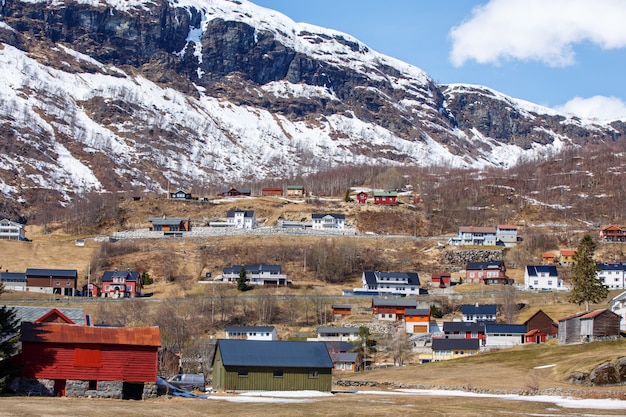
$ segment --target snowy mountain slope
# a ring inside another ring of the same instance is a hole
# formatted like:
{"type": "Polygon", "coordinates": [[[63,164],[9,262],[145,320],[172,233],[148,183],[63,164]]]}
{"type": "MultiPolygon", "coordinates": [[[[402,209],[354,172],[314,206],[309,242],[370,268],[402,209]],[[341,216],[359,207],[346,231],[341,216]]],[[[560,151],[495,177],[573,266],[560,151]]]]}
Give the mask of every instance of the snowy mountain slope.
{"type": "Polygon", "coordinates": [[[253,179],[300,175],[339,165],[373,163],[402,164],[447,164],[455,166],[510,166],[521,156],[565,146],[620,139],[622,125],[596,124],[560,115],[551,110],[507,97],[485,87],[461,85],[438,86],[422,70],[378,53],[347,34],[296,22],[285,16],[243,0],[119,1],[4,1],[0,9],[0,185],[3,194],[13,199],[29,199],[29,190],[43,188],[56,190],[65,200],[75,193],[136,188],[163,191],[172,185],[185,188],[240,183],[253,179]]]}

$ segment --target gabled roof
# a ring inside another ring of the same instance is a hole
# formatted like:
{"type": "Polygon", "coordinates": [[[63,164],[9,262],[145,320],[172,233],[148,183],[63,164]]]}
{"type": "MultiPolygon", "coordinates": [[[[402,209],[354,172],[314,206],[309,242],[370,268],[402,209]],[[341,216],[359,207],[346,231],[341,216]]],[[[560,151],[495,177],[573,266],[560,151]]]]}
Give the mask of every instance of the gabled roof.
{"type": "Polygon", "coordinates": [[[624,291],[613,298],[610,302],[626,300],[626,291],[624,291]]]}
{"type": "Polygon", "coordinates": [[[581,320],[588,319],[592,319],[596,317],[605,313],[609,313],[619,317],[620,316],[608,309],[604,308],[602,309],[597,309],[583,312],[579,312],[559,320],[559,322],[573,319],[577,318],[581,320]]]}
{"type": "Polygon", "coordinates": [[[391,272],[369,271],[364,271],[365,280],[368,285],[374,285],[383,282],[385,282],[384,279],[390,279],[390,278],[403,280],[407,280],[407,285],[419,286],[420,282],[418,274],[414,272],[391,272]]]}
{"type": "Polygon", "coordinates": [[[373,197],[397,197],[398,193],[394,191],[374,191],[373,195],[375,196],[373,197]]]}
{"type": "Polygon", "coordinates": [[[135,282],[139,281],[140,275],[138,271],[132,271],[128,270],[124,271],[120,271],[114,270],[116,271],[105,271],[102,276],[101,280],[104,284],[104,282],[112,282],[114,278],[122,278],[126,280],[124,281],[131,282],[135,282]]]}
{"type": "Polygon", "coordinates": [[[318,214],[314,213],[313,215],[312,213],[312,219],[321,219],[329,216],[334,218],[335,219],[345,219],[345,214],[329,213],[322,214],[318,214]]]}
{"type": "Polygon", "coordinates": [[[317,335],[318,334],[327,333],[344,333],[357,334],[359,330],[359,328],[353,327],[321,327],[316,330],[317,335]]]}
{"type": "Polygon", "coordinates": [[[461,310],[463,315],[477,315],[490,314],[495,315],[497,312],[497,305],[493,304],[481,304],[477,305],[463,305],[461,310]]]}
{"type": "Polygon", "coordinates": [[[533,336],[538,334],[542,335],[546,335],[546,333],[538,329],[533,329],[529,331],[524,335],[527,337],[533,336]]]}
{"type": "Polygon", "coordinates": [[[410,308],[405,310],[405,316],[430,316],[430,309],[418,309],[410,308]]]}
{"type": "Polygon", "coordinates": [[[553,323],[555,323],[553,319],[547,314],[542,310],[541,309],[536,312],[529,318],[524,322],[524,325],[528,325],[529,322],[533,320],[536,316],[541,315],[543,315],[553,323]]]}
{"type": "Polygon", "coordinates": [[[561,256],[574,256],[576,254],[576,250],[562,250],[561,252],[561,256]]]}
{"type": "Polygon", "coordinates": [[[159,327],[153,327],[135,328],[101,327],[83,326],[52,323],[37,323],[23,322],[21,326],[21,342],[48,343],[87,344],[122,345],[129,345],[159,347],[161,345],[159,327]]]}
{"type": "Polygon", "coordinates": [[[598,263],[596,264],[596,268],[597,270],[606,271],[622,271],[626,270],[626,264],[622,263],[598,263]]]}
{"type": "Polygon", "coordinates": [[[3,282],[26,282],[26,278],[25,273],[13,272],[0,272],[0,281],[3,282]]]}
{"type": "Polygon", "coordinates": [[[496,269],[501,269],[504,265],[504,260],[492,260],[494,261],[476,262],[468,262],[466,266],[466,270],[479,270],[496,269]]]}
{"type": "Polygon", "coordinates": [[[401,298],[385,299],[387,298],[374,298],[372,302],[374,307],[375,306],[400,307],[416,308],[417,304],[417,301],[413,299],[401,298]]]}
{"type": "Polygon", "coordinates": [[[47,277],[45,278],[54,277],[77,278],[77,270],[50,269],[28,268],[24,274],[28,277],[47,277]]]}
{"type": "Polygon", "coordinates": [[[175,224],[176,225],[189,220],[189,218],[170,218],[156,217],[147,218],[149,222],[155,225],[171,225],[175,224]]]}
{"type": "Polygon", "coordinates": [[[244,210],[232,209],[227,211],[227,218],[233,218],[238,213],[243,213],[243,217],[246,218],[250,218],[254,217],[254,210],[244,210]]]}
{"type": "Polygon", "coordinates": [[[517,225],[507,224],[501,224],[496,227],[500,230],[517,230],[518,226],[517,225]]]}
{"type": "Polygon", "coordinates": [[[447,333],[450,332],[467,332],[478,333],[483,332],[484,334],[485,328],[485,323],[467,322],[443,322],[443,331],[447,333]]]}
{"type": "Polygon", "coordinates": [[[348,342],[344,341],[325,341],[323,342],[326,346],[328,351],[332,353],[333,352],[347,352],[353,349],[354,349],[354,345],[348,342]]]}
{"type": "Polygon", "coordinates": [[[16,318],[21,322],[35,322],[40,321],[44,318],[49,316],[51,312],[55,310],[59,312],[66,318],[78,325],[86,325],[85,310],[81,308],[57,308],[33,306],[6,306],[15,310],[16,318]]]}
{"type": "MultiPolygon", "coordinates": [[[[271,273],[280,274],[282,269],[280,265],[258,264],[254,265],[244,265],[244,269],[246,273],[255,274],[259,274],[263,272],[267,272],[271,273]]],[[[241,269],[241,265],[232,265],[231,267],[227,267],[223,268],[223,274],[238,274],[241,269]]]]}
{"type": "Polygon", "coordinates": [[[352,305],[348,304],[333,304],[332,303],[331,308],[338,309],[351,309],[352,307],[352,305]]]}
{"type": "Polygon", "coordinates": [[[527,330],[526,326],[522,324],[505,324],[485,323],[485,333],[503,333],[522,334],[526,334],[527,330]]]}
{"type": "Polygon", "coordinates": [[[462,350],[478,350],[480,344],[479,339],[475,338],[474,339],[454,338],[444,339],[446,338],[432,338],[432,351],[449,350],[453,350],[457,349],[462,350]]]}
{"type": "Polygon", "coordinates": [[[225,330],[227,332],[268,332],[270,333],[275,331],[275,327],[273,326],[240,326],[232,325],[226,327],[225,330]]]}
{"type": "Polygon", "coordinates": [[[333,362],[335,363],[339,362],[344,363],[354,363],[358,361],[358,358],[359,354],[355,352],[339,352],[335,353],[330,353],[333,362]]]}
{"type": "Polygon", "coordinates": [[[303,368],[333,368],[333,363],[325,344],[321,342],[283,341],[255,341],[236,339],[218,339],[215,353],[220,352],[222,363],[226,366],[255,367],[280,367],[303,368]]]}
{"type": "Polygon", "coordinates": [[[289,185],[285,188],[292,190],[290,189],[296,189],[303,190],[304,188],[304,186],[302,185],[289,185]]]}
{"type": "Polygon", "coordinates": [[[526,271],[529,277],[534,277],[539,276],[539,274],[547,274],[551,277],[558,277],[558,272],[556,266],[552,265],[526,265],[526,271]]]}

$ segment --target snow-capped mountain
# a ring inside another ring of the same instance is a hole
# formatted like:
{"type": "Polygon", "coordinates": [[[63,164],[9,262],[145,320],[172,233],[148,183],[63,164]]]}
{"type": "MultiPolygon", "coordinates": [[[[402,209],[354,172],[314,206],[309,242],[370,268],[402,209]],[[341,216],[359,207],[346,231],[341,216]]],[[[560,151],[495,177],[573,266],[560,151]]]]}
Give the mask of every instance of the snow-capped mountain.
{"type": "Polygon", "coordinates": [[[2,0],[0,14],[0,189],[7,198],[28,200],[29,190],[47,188],[66,196],[81,192],[138,188],[163,192],[168,186],[187,187],[200,184],[242,183],[248,180],[305,174],[340,165],[368,163],[406,164],[448,164],[452,166],[511,166],[522,156],[566,146],[617,140],[626,130],[624,121],[605,123],[585,121],[503,95],[486,87],[463,85],[438,85],[418,68],[379,53],[347,34],[293,21],[286,16],[244,0],[77,0],[2,0]]]}

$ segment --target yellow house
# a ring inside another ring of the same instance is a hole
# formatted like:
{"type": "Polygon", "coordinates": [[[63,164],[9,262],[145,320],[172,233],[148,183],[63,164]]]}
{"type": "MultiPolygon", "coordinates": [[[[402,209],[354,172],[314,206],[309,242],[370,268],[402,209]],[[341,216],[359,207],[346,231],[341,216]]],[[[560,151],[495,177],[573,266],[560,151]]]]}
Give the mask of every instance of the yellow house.
{"type": "Polygon", "coordinates": [[[564,266],[570,266],[574,264],[574,258],[576,254],[576,250],[562,250],[560,256],[560,264],[564,266]]]}
{"type": "Polygon", "coordinates": [[[480,342],[478,338],[432,338],[432,361],[438,361],[447,360],[470,356],[478,353],[480,346],[480,342]]]}
{"type": "Polygon", "coordinates": [[[305,196],[305,189],[303,185],[288,185],[286,188],[286,195],[289,196],[305,196]]]}

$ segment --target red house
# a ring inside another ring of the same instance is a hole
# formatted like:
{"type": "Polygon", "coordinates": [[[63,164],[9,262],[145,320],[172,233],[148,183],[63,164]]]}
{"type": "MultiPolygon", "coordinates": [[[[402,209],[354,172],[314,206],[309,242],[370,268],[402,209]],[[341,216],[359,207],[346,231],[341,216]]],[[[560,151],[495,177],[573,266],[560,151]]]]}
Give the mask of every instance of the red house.
{"type": "Polygon", "coordinates": [[[356,196],[356,198],[359,204],[366,204],[368,196],[368,193],[363,191],[360,191],[356,196]]]}
{"type": "Polygon", "coordinates": [[[433,272],[431,279],[432,284],[443,288],[450,286],[451,278],[451,273],[447,272],[437,271],[438,272],[433,272]]]}
{"type": "Polygon", "coordinates": [[[282,196],[283,192],[283,191],[281,187],[265,187],[267,188],[263,188],[261,192],[262,196],[282,196]]]}
{"type": "Polygon", "coordinates": [[[374,204],[389,205],[398,205],[397,198],[397,192],[389,191],[374,191],[374,204]]]}
{"type": "Polygon", "coordinates": [[[88,283],[90,284],[85,284],[83,287],[83,295],[87,297],[98,297],[100,296],[102,292],[99,286],[93,283],[88,283]]]}
{"type": "Polygon", "coordinates": [[[22,393],[36,393],[40,395],[81,397],[85,396],[133,399],[142,399],[156,396],[157,363],[160,335],[158,327],[140,328],[116,328],[83,326],[53,323],[41,323],[23,322],[21,326],[21,336],[22,350],[18,360],[22,370],[17,383],[18,391],[22,393]]]}
{"type": "Polygon", "coordinates": [[[142,284],[140,275],[138,271],[132,271],[128,270],[124,271],[105,271],[101,279],[102,283],[102,297],[123,298],[132,298],[141,295],[142,284]]]}
{"type": "Polygon", "coordinates": [[[537,344],[546,343],[547,334],[538,329],[533,329],[525,334],[524,337],[525,343],[535,343],[537,344]]]}

